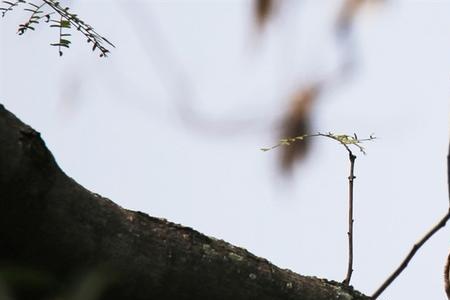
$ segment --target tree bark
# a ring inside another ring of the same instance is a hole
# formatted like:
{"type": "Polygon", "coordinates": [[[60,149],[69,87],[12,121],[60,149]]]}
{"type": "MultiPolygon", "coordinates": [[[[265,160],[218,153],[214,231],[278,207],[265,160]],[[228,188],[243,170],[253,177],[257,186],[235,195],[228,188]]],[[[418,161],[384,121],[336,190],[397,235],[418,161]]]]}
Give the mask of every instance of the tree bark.
{"type": "Polygon", "coordinates": [[[243,249],[204,235],[190,228],[123,208],[111,201],[87,190],[65,174],[58,166],[39,133],[23,123],[0,104],[0,297],[8,295],[13,299],[56,299],[56,295],[69,295],[67,299],[93,299],[172,299],[176,300],[191,299],[201,300],[230,299],[236,300],[245,299],[271,300],[282,299],[311,300],[340,299],[370,299],[351,288],[336,282],[296,274],[288,270],[282,270],[264,259],[255,256],[243,249]]]}

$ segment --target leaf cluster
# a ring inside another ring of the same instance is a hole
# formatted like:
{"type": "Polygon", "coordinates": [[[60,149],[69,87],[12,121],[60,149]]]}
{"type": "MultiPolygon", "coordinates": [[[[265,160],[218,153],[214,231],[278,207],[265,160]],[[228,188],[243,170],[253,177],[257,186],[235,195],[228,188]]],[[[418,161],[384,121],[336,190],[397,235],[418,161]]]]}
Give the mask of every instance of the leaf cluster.
{"type": "Polygon", "coordinates": [[[58,47],[59,55],[63,55],[62,48],[69,48],[71,43],[70,39],[71,35],[67,30],[74,28],[87,38],[87,42],[92,44],[92,51],[98,50],[100,57],[106,57],[109,52],[108,47],[115,47],[109,40],[95,31],[92,26],[86,23],[81,19],[75,13],[69,12],[70,8],[61,6],[60,2],[55,0],[42,0],[37,4],[30,1],[22,0],[13,1],[2,1],[0,8],[0,12],[3,18],[9,12],[19,6],[24,6],[23,10],[30,14],[26,21],[19,25],[18,34],[23,35],[26,31],[30,30],[34,31],[36,26],[42,21],[50,24],[49,27],[55,28],[59,29],[59,33],[58,40],[50,45],[58,47]],[[57,18],[53,18],[54,14],[57,18]]]}
{"type": "Polygon", "coordinates": [[[325,133],[321,133],[319,132],[315,134],[306,134],[294,137],[280,139],[279,143],[273,146],[266,148],[261,148],[262,151],[268,151],[277,148],[281,146],[289,146],[293,143],[302,141],[306,138],[314,137],[318,137],[320,136],[329,138],[334,140],[338,142],[345,147],[348,152],[351,153],[350,145],[351,146],[357,147],[362,154],[366,154],[365,149],[361,144],[366,141],[371,141],[377,138],[372,134],[367,138],[362,138],[364,139],[359,138],[356,134],[351,135],[341,134],[336,134],[331,132],[325,133]]]}

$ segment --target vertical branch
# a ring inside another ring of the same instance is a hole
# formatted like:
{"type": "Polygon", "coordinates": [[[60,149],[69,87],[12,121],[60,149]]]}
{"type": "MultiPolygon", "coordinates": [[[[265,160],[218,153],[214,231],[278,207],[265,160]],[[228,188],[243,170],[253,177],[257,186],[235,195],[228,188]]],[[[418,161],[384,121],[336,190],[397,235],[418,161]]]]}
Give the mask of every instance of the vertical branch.
{"type": "Polygon", "coordinates": [[[449,147],[447,157],[447,173],[448,189],[448,199],[450,204],[450,141],[449,143],[449,147]]]}
{"type": "Polygon", "coordinates": [[[58,48],[59,56],[62,56],[63,54],[61,46],[62,32],[63,27],[62,25],[63,19],[62,15],[60,18],[59,27],[59,37],[58,48]]]}
{"type": "MultiPolygon", "coordinates": [[[[446,294],[448,299],[450,300],[450,273],[449,275],[450,269],[450,254],[449,252],[447,259],[444,270],[444,285],[446,294]]],[[[448,193],[449,203],[450,201],[450,141],[449,143],[449,147],[447,157],[447,171],[448,189],[448,193]]]]}
{"type": "Polygon", "coordinates": [[[348,236],[349,252],[348,265],[346,277],[343,283],[349,286],[353,270],[353,225],[354,221],[353,216],[353,183],[355,178],[354,173],[354,167],[356,156],[349,150],[350,170],[350,174],[348,178],[349,182],[349,202],[348,225],[349,227],[348,232],[348,236]]]}
{"type": "Polygon", "coordinates": [[[449,271],[450,273],[450,253],[447,258],[447,259],[444,270],[444,281],[445,291],[448,299],[450,300],[450,280],[449,275],[450,277],[449,271]]]}
{"type": "Polygon", "coordinates": [[[361,144],[365,141],[371,141],[377,139],[372,135],[365,139],[359,139],[355,133],[352,137],[344,134],[322,133],[314,134],[305,134],[289,138],[282,138],[279,143],[273,146],[266,148],[261,148],[262,151],[268,151],[283,146],[289,146],[293,143],[301,141],[308,137],[327,137],[340,143],[347,151],[349,155],[350,165],[350,173],[348,178],[349,182],[349,201],[348,224],[348,231],[347,233],[348,237],[349,253],[347,273],[345,279],[343,280],[343,284],[349,286],[353,270],[353,225],[354,221],[353,216],[353,204],[354,200],[353,195],[354,179],[356,178],[354,175],[354,169],[356,157],[352,152],[350,147],[353,146],[360,150],[365,155],[364,147],[361,144]]]}

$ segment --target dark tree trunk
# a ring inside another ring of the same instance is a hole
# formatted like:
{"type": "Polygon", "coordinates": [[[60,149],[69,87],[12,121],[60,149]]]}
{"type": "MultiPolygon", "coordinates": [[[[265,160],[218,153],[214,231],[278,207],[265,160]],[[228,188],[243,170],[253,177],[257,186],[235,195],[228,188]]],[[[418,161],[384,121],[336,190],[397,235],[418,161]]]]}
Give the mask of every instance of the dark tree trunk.
{"type": "Polygon", "coordinates": [[[301,276],[290,271],[277,268],[266,260],[255,256],[243,249],[201,234],[195,230],[137,212],[127,210],[106,199],[83,188],[61,170],[38,133],[22,122],[0,105],[0,298],[11,295],[11,299],[56,299],[56,295],[71,295],[67,299],[97,299],[120,300],[147,299],[201,300],[228,299],[256,299],[260,300],[291,299],[303,300],[348,299],[367,299],[369,298],[339,283],[311,277],[301,276]]]}

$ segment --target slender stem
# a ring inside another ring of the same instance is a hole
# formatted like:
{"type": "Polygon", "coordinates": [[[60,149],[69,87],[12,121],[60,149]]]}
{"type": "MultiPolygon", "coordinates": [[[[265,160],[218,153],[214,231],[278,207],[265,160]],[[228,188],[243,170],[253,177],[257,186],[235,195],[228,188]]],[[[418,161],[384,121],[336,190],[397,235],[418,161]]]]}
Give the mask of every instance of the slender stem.
{"type": "Polygon", "coordinates": [[[360,139],[354,134],[353,136],[345,135],[339,135],[331,133],[325,134],[320,132],[316,134],[306,134],[290,138],[281,139],[279,143],[269,148],[261,148],[262,151],[268,151],[283,146],[288,146],[292,143],[297,142],[309,137],[326,137],[334,140],[340,143],[347,151],[349,155],[350,165],[350,174],[348,178],[349,182],[349,197],[348,230],[347,234],[348,236],[349,254],[347,271],[345,279],[343,281],[343,285],[350,285],[351,278],[353,271],[353,225],[354,221],[353,216],[353,189],[355,176],[354,175],[354,168],[356,157],[352,152],[351,146],[357,147],[365,155],[364,147],[360,144],[365,141],[369,141],[377,139],[372,135],[365,139],[360,139]]]}
{"type": "Polygon", "coordinates": [[[14,7],[19,5],[19,3],[24,3],[24,1],[22,0],[18,0],[13,3],[11,3],[6,7],[8,8],[4,8],[0,9],[2,10],[2,17],[6,17],[5,16],[8,11],[12,11],[14,7]]]}
{"type": "Polygon", "coordinates": [[[61,46],[62,32],[63,27],[62,25],[63,17],[61,14],[60,18],[59,29],[59,39],[58,44],[59,44],[58,46],[59,56],[62,56],[63,54],[61,46]]]}
{"type": "Polygon", "coordinates": [[[450,141],[449,143],[449,147],[447,157],[447,172],[448,188],[448,199],[450,203],[450,141]]]}
{"type": "MultiPolygon", "coordinates": [[[[449,252],[447,259],[444,270],[444,285],[446,294],[448,299],[450,300],[450,254],[449,252]]],[[[447,158],[447,170],[448,188],[448,192],[449,200],[450,202],[450,141],[449,144],[449,148],[447,158]]]]}
{"type": "Polygon", "coordinates": [[[371,298],[375,299],[395,280],[406,267],[418,250],[438,231],[445,226],[446,222],[450,219],[450,210],[448,210],[445,216],[421,239],[413,246],[409,253],[396,270],[388,278],[374,293],[371,298]]]}
{"type": "Polygon", "coordinates": [[[354,167],[356,156],[349,150],[350,170],[350,174],[348,178],[349,182],[349,202],[348,225],[349,227],[347,235],[348,234],[349,255],[347,272],[345,280],[344,279],[343,283],[349,286],[353,270],[353,225],[354,221],[353,216],[353,183],[355,178],[354,173],[354,167]]]}
{"type": "Polygon", "coordinates": [[[114,44],[113,44],[108,40],[104,37],[99,34],[89,25],[84,22],[78,18],[76,14],[69,13],[67,8],[63,8],[58,1],[54,0],[43,0],[43,2],[49,6],[58,14],[65,19],[86,37],[96,45],[93,49],[98,48],[101,52],[102,56],[106,56],[109,51],[101,44],[104,42],[115,48],[114,44]]]}
{"type": "MultiPolygon", "coordinates": [[[[407,266],[417,251],[438,231],[445,226],[447,222],[450,218],[450,206],[445,216],[420,240],[413,246],[409,253],[400,265],[394,272],[374,293],[371,298],[375,299],[394,281],[407,266]]],[[[445,276],[446,292],[449,299],[450,287],[447,285],[450,284],[448,276],[449,276],[448,272],[450,267],[450,253],[449,255],[445,269],[445,276]]],[[[447,172],[449,200],[450,202],[450,142],[447,157],[447,172]]]]}

